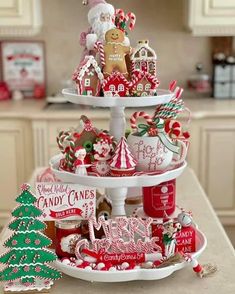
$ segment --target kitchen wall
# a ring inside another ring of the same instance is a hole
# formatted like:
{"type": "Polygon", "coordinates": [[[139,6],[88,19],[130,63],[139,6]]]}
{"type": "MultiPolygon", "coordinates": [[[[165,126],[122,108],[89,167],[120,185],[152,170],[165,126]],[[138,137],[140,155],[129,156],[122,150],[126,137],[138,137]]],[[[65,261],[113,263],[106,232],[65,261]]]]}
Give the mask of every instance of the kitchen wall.
{"type": "MultiPolygon", "coordinates": [[[[159,59],[158,64],[159,78],[164,88],[170,80],[176,79],[183,84],[192,72],[196,62],[202,62],[205,66],[205,70],[210,72],[210,40],[206,37],[193,37],[184,29],[184,0],[110,0],[110,3],[115,4],[116,8],[122,7],[126,11],[133,11],[137,16],[137,24],[134,32],[130,34],[133,47],[139,39],[149,39],[153,48],[155,48],[159,59]]],[[[44,40],[46,45],[47,78],[48,80],[48,94],[58,91],[61,87],[60,81],[70,78],[73,71],[76,65],[79,61],[79,57],[82,49],[79,45],[79,35],[81,31],[87,28],[87,14],[88,8],[82,5],[82,0],[42,0],[42,5],[44,26],[40,35],[36,39],[44,40]]]]}

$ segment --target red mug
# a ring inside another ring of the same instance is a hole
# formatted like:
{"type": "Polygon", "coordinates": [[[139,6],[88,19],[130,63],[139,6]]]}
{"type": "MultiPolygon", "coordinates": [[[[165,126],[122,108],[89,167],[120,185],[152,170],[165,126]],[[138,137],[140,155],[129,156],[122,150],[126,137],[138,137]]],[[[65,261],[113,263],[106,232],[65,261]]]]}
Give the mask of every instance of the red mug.
{"type": "Polygon", "coordinates": [[[145,214],[151,217],[157,218],[161,218],[167,215],[171,215],[175,210],[176,205],[175,201],[176,191],[176,179],[169,181],[160,184],[160,185],[149,187],[143,187],[143,207],[145,214]]]}

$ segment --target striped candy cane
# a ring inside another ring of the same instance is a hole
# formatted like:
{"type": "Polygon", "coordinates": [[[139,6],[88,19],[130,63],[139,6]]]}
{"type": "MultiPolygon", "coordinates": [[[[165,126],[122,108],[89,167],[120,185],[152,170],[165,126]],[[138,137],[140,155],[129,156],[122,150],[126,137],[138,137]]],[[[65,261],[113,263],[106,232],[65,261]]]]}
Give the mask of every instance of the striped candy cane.
{"type": "Polygon", "coordinates": [[[94,46],[94,50],[98,52],[99,52],[101,63],[102,66],[106,65],[105,64],[105,56],[104,47],[102,43],[103,42],[97,41],[94,46]]]}
{"type": "Polygon", "coordinates": [[[136,21],[136,17],[134,13],[130,12],[127,14],[128,18],[129,19],[130,19],[129,29],[132,30],[134,29],[136,21]]]}
{"type": "Polygon", "coordinates": [[[115,16],[120,18],[118,19],[121,21],[123,21],[125,17],[125,14],[123,10],[121,9],[116,9],[115,16]]]}
{"type": "Polygon", "coordinates": [[[145,112],[135,112],[130,119],[131,127],[134,130],[138,130],[137,121],[139,117],[140,119],[140,117],[145,119],[148,124],[151,125],[153,123],[152,118],[150,115],[145,112]]]}
{"type": "Polygon", "coordinates": [[[57,142],[60,149],[63,154],[65,154],[65,162],[68,167],[72,170],[73,168],[73,164],[75,160],[74,154],[75,148],[75,143],[71,133],[69,132],[64,132],[62,131],[57,138],[57,142]]]}
{"type": "Polygon", "coordinates": [[[64,153],[66,148],[65,147],[65,143],[66,143],[72,139],[72,134],[70,132],[66,132],[62,131],[59,134],[58,138],[57,136],[57,143],[62,153],[64,153]]]}
{"type": "Polygon", "coordinates": [[[179,137],[182,131],[182,127],[181,125],[178,121],[172,120],[167,120],[165,123],[165,130],[168,135],[172,138],[172,137],[177,138],[179,137]]]}

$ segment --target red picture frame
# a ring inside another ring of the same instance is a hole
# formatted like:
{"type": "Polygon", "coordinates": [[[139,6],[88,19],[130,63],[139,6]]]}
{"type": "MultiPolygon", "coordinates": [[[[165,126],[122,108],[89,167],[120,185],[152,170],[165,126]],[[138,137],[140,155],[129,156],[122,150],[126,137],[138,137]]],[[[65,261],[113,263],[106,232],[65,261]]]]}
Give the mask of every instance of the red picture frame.
{"type": "Polygon", "coordinates": [[[12,91],[21,91],[25,98],[44,98],[46,94],[46,75],[45,52],[45,46],[44,42],[40,41],[10,41],[6,40],[0,42],[1,68],[1,76],[3,81],[6,82],[11,92],[12,91]]]}

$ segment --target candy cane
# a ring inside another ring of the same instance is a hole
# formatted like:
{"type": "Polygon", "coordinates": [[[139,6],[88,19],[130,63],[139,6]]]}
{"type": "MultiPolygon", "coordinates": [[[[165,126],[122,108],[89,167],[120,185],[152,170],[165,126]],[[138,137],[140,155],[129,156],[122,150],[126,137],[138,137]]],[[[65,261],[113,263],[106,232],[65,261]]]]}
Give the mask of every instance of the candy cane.
{"type": "Polygon", "coordinates": [[[179,137],[182,131],[182,127],[181,125],[178,121],[172,120],[167,120],[165,123],[165,130],[167,134],[169,134],[170,137],[174,137],[175,138],[179,137]]]}
{"type": "Polygon", "coordinates": [[[169,88],[169,89],[172,93],[173,92],[176,86],[177,82],[178,81],[174,80],[170,83],[169,88]]]}
{"type": "Polygon", "coordinates": [[[129,29],[132,30],[134,29],[136,21],[136,17],[134,13],[130,12],[127,14],[127,15],[130,20],[131,20],[129,25],[129,29]]]}
{"type": "Polygon", "coordinates": [[[97,41],[94,46],[95,51],[98,51],[100,56],[101,64],[103,67],[105,64],[105,56],[104,47],[102,43],[103,42],[97,41]]]}
{"type": "Polygon", "coordinates": [[[132,116],[130,120],[131,126],[132,129],[134,130],[138,130],[137,121],[137,119],[141,117],[145,119],[147,123],[151,125],[153,123],[152,118],[150,115],[145,112],[135,112],[132,116]]]}
{"type": "Polygon", "coordinates": [[[88,217],[94,217],[95,215],[95,210],[93,204],[93,202],[90,203],[90,209],[89,207],[90,212],[90,216],[88,217]]]}
{"type": "Polygon", "coordinates": [[[116,9],[115,15],[118,16],[121,21],[123,21],[125,17],[125,14],[123,10],[121,9],[116,9]]]}
{"type": "Polygon", "coordinates": [[[71,134],[70,132],[66,132],[62,131],[63,132],[60,132],[58,137],[57,138],[57,142],[60,149],[63,154],[65,152],[64,143],[66,141],[70,139],[71,138],[71,134]]]}
{"type": "Polygon", "coordinates": [[[87,219],[88,217],[88,208],[89,210],[88,205],[87,203],[84,203],[82,207],[85,208],[85,214],[84,218],[87,219]]]}
{"type": "Polygon", "coordinates": [[[72,171],[73,167],[73,164],[75,160],[74,154],[75,148],[75,143],[71,133],[69,132],[64,132],[62,131],[57,138],[57,142],[60,149],[63,154],[65,154],[65,163],[72,171]],[[65,149],[64,143],[67,143],[68,145],[65,149]]]}

